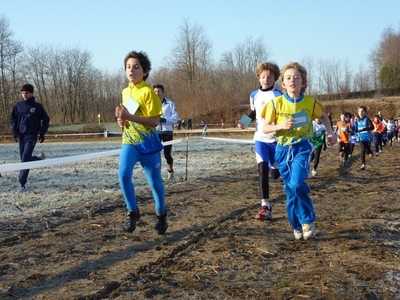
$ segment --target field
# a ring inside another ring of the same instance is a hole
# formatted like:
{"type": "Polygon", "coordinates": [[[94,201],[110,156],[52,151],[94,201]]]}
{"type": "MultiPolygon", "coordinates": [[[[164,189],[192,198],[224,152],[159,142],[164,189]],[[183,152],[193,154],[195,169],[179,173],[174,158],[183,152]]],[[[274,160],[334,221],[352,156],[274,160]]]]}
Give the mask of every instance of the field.
{"type": "MultiPolygon", "coordinates": [[[[169,210],[169,227],[166,235],[158,236],[153,229],[155,224],[154,206],[150,191],[145,184],[139,183],[138,196],[142,217],[134,234],[121,233],[120,227],[125,217],[125,208],[116,177],[117,157],[48,168],[31,170],[30,189],[22,196],[14,193],[17,173],[4,173],[0,178],[2,184],[0,228],[0,299],[396,299],[400,293],[400,212],[398,176],[400,142],[384,148],[380,156],[367,161],[367,169],[361,172],[358,144],[348,167],[341,167],[336,146],[323,151],[318,176],[308,178],[317,216],[317,234],[316,239],[296,242],[286,216],[283,187],[280,181],[271,181],[271,198],[273,205],[273,221],[261,222],[254,219],[259,207],[258,177],[254,154],[250,145],[208,143],[191,148],[188,180],[185,181],[185,160],[184,145],[174,145],[177,177],[174,182],[166,181],[166,197],[169,210]]],[[[47,150],[48,158],[114,149],[115,144],[93,142],[89,143],[64,143],[63,152],[53,143],[38,147],[36,151],[47,150]]],[[[4,146],[18,148],[14,145],[1,145],[8,154],[2,156],[4,164],[15,158],[16,152],[4,146]]],[[[138,167],[135,179],[139,182],[143,176],[138,167]]]]}

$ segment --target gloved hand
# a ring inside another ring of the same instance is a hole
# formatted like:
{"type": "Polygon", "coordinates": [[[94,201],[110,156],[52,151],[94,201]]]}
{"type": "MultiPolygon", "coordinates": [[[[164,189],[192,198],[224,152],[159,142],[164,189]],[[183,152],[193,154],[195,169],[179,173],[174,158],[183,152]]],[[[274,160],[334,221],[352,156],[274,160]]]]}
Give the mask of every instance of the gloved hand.
{"type": "Polygon", "coordinates": [[[40,144],[41,142],[42,144],[45,139],[45,137],[44,133],[40,133],[39,140],[40,144]]]}
{"type": "Polygon", "coordinates": [[[18,133],[13,133],[13,137],[16,143],[17,141],[18,143],[18,135],[19,137],[18,133]]]}
{"type": "Polygon", "coordinates": [[[162,123],[166,123],[166,118],[164,118],[160,117],[159,122],[162,123]]]}

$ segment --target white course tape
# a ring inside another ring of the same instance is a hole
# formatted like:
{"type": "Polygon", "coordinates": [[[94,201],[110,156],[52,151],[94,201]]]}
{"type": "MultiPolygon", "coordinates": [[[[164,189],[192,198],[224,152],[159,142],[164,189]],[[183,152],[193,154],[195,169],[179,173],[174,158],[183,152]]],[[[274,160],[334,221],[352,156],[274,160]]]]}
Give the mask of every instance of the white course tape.
{"type": "MultiPolygon", "coordinates": [[[[0,165],[0,173],[22,170],[23,169],[32,169],[45,167],[50,166],[63,164],[72,163],[85,160],[96,159],[109,156],[119,155],[121,150],[117,149],[103,152],[92,153],[88,154],[64,157],[60,158],[49,159],[30,162],[19,163],[0,165]]],[[[166,142],[162,142],[164,146],[175,144],[187,141],[189,139],[203,140],[207,140],[215,142],[225,142],[243,144],[254,144],[253,140],[230,139],[222,138],[193,137],[186,138],[178,139],[166,142]]]]}
{"type": "Polygon", "coordinates": [[[37,161],[20,163],[1,165],[0,168],[0,172],[7,172],[25,169],[31,169],[44,167],[49,166],[69,163],[73,163],[78,161],[101,158],[108,156],[118,155],[120,153],[120,149],[116,150],[112,150],[103,152],[93,153],[81,155],[73,156],[58,158],[42,160],[37,161]]]}
{"type": "Polygon", "coordinates": [[[246,144],[254,144],[254,140],[235,139],[219,138],[213,138],[201,137],[201,139],[205,140],[216,141],[227,142],[231,143],[246,144]]]}

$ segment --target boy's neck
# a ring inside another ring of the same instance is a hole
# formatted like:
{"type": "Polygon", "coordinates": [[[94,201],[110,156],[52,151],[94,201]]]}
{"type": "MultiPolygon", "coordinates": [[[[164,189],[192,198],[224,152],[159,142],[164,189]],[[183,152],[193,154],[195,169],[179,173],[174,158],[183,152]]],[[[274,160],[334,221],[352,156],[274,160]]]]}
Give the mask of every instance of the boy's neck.
{"type": "Polygon", "coordinates": [[[301,93],[300,92],[298,93],[291,93],[289,92],[287,93],[289,97],[293,99],[297,99],[300,98],[301,93]]]}
{"type": "Polygon", "coordinates": [[[141,82],[137,82],[135,83],[134,81],[130,81],[129,84],[131,86],[136,86],[142,83],[144,80],[139,81],[141,82]]]}
{"type": "Polygon", "coordinates": [[[268,91],[273,89],[274,87],[274,85],[272,85],[269,87],[263,88],[261,85],[260,90],[262,91],[268,91]]]}

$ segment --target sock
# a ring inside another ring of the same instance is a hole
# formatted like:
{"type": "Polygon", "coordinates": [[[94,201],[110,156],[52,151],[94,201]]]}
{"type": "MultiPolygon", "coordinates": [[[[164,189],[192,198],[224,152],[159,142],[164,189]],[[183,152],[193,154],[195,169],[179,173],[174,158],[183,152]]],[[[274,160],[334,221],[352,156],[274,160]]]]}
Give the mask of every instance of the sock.
{"type": "Polygon", "coordinates": [[[269,202],[268,201],[264,201],[263,199],[262,204],[262,206],[265,206],[269,208],[270,210],[271,208],[271,206],[269,202]]]}

